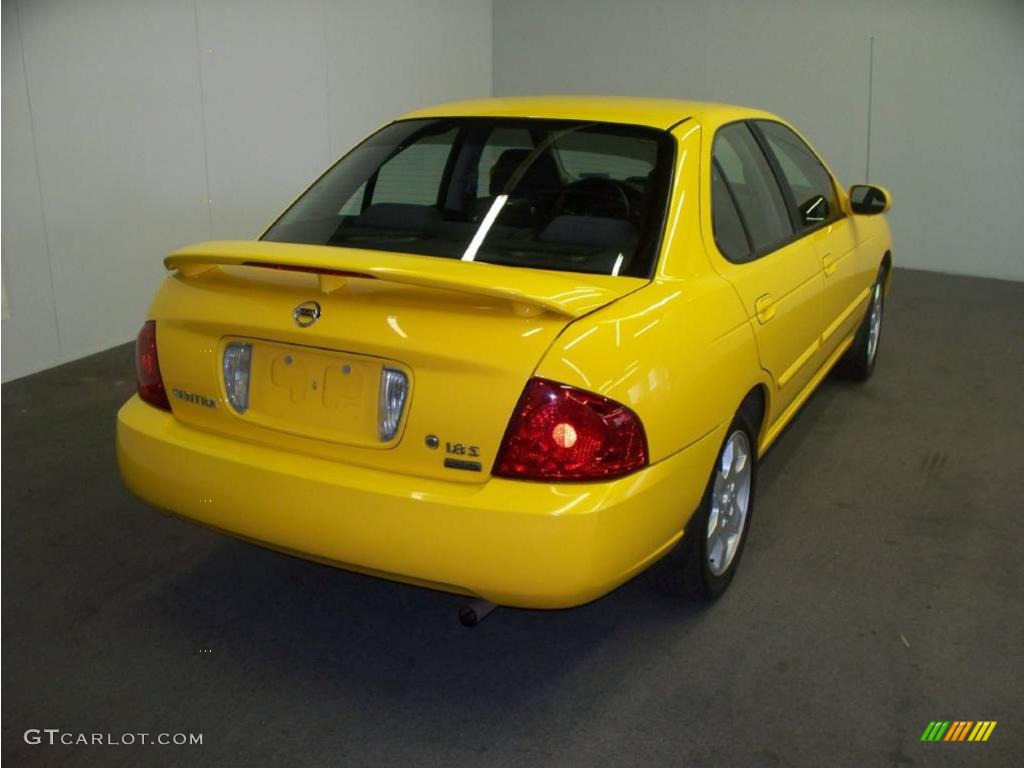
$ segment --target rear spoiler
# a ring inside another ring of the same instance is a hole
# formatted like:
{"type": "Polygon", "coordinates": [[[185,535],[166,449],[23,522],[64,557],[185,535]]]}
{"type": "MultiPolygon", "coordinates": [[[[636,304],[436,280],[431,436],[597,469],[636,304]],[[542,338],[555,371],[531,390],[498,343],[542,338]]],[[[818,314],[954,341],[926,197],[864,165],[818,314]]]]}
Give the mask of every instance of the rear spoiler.
{"type": "Polygon", "coordinates": [[[220,267],[248,266],[314,273],[318,275],[321,289],[325,293],[340,289],[352,278],[374,279],[503,299],[511,302],[517,314],[529,316],[548,311],[571,318],[581,317],[646,284],[642,278],[605,276],[503,266],[445,258],[325,246],[258,241],[211,241],[191,245],[171,253],[164,259],[165,268],[178,271],[183,278],[192,278],[220,267]]]}

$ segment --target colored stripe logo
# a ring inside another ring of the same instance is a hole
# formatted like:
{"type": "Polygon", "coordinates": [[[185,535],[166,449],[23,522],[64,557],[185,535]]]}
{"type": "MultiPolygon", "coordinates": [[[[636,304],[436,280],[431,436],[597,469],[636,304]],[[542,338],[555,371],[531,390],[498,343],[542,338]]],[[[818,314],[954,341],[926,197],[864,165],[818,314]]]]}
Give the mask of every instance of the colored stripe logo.
{"type": "Polygon", "coordinates": [[[922,742],[930,742],[945,741],[952,742],[975,741],[979,742],[988,740],[998,721],[931,721],[920,738],[922,742]]]}

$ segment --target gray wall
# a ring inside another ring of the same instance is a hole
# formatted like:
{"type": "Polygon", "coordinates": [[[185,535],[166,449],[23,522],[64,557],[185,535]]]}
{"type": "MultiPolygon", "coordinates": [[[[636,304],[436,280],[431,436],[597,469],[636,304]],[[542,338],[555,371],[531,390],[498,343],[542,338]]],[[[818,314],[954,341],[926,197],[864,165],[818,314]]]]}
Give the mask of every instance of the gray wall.
{"type": "Polygon", "coordinates": [[[314,176],[355,140],[397,113],[431,102],[495,93],[625,93],[712,99],[765,107],[789,117],[817,144],[846,184],[869,178],[892,187],[897,203],[891,217],[900,265],[1024,280],[1024,257],[1016,232],[1024,195],[1024,3],[1019,0],[860,0],[714,0],[493,0],[478,0],[88,0],[3,0],[2,81],[3,118],[2,371],[6,380],[132,339],[162,272],[159,259],[171,248],[205,238],[252,237],[314,176]],[[868,169],[869,39],[875,39],[868,169]]]}
{"type": "Polygon", "coordinates": [[[765,108],[788,117],[813,141],[846,185],[869,179],[892,189],[896,205],[890,217],[895,240],[894,256],[900,265],[949,272],[1024,280],[1024,251],[1019,233],[1024,194],[1024,3],[1020,0],[861,0],[854,2],[830,0],[495,0],[494,95],[573,93],[656,95],[730,102],[765,108]],[[869,46],[874,36],[869,169],[868,143],[869,46]]]}
{"type": "Polygon", "coordinates": [[[308,182],[356,140],[398,113],[433,102],[490,95],[492,80],[492,9],[490,0],[289,0],[285,2],[233,0],[2,0],[3,199],[2,272],[3,276],[2,373],[7,380],[132,339],[163,271],[160,260],[168,250],[204,238],[252,238],[308,182]]]}

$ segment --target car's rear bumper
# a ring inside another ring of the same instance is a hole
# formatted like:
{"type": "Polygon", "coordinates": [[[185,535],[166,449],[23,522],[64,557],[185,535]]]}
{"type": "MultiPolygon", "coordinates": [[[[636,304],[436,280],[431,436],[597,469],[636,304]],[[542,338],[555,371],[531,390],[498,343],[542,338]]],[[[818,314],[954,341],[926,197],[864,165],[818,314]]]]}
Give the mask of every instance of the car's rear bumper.
{"type": "Polygon", "coordinates": [[[275,450],[199,431],[134,397],[119,410],[117,425],[117,456],[124,481],[135,494],[152,505],[255,542],[334,565],[450,591],[476,595],[500,604],[544,608],[576,606],[609,592],[649,565],[675,543],[692,511],[698,506],[721,438],[720,429],[656,465],[612,482],[555,485],[491,478],[477,486],[398,475],[275,450]]]}

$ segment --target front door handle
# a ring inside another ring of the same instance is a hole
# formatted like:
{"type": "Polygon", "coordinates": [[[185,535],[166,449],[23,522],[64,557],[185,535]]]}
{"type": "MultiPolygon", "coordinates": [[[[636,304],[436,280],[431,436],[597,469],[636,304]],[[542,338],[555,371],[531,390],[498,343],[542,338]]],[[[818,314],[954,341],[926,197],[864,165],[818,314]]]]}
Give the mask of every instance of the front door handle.
{"type": "Polygon", "coordinates": [[[758,320],[762,324],[766,323],[774,316],[776,311],[774,299],[768,294],[764,294],[756,299],[754,305],[755,313],[758,320]]]}
{"type": "Polygon", "coordinates": [[[823,271],[826,276],[830,276],[837,270],[838,266],[839,258],[835,257],[831,254],[825,254],[822,258],[822,265],[823,271]]]}

